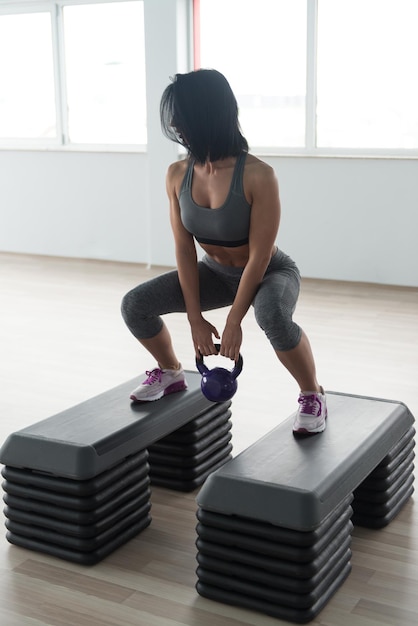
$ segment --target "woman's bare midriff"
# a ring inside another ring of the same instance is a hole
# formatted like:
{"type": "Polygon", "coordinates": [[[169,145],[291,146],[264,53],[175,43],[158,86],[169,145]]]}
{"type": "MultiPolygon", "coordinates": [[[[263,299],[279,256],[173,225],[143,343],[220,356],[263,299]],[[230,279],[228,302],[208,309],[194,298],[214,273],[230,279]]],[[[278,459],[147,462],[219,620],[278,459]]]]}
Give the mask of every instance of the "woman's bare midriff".
{"type": "MultiPolygon", "coordinates": [[[[249,255],[249,246],[248,244],[241,246],[232,248],[206,244],[199,244],[202,248],[213,260],[222,265],[233,267],[245,267],[248,261],[249,255]]],[[[272,247],[271,255],[272,257],[276,250],[276,245],[272,247]]]]}

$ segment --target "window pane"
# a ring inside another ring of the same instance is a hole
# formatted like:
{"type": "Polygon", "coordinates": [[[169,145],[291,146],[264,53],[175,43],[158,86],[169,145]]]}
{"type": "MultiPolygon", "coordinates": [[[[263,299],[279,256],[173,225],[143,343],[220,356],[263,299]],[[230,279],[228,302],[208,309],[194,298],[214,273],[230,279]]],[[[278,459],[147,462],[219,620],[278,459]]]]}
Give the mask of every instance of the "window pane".
{"type": "Polygon", "coordinates": [[[52,46],[51,23],[50,12],[43,13],[0,15],[0,137],[10,139],[54,138],[56,134],[56,119],[52,46]]]}
{"type": "Polygon", "coordinates": [[[65,57],[68,104],[69,134],[71,142],[81,143],[146,144],[145,60],[144,39],[143,2],[124,2],[120,3],[64,6],[65,57]]]}
{"type": "Polygon", "coordinates": [[[376,148],[418,148],[418,84],[417,77],[418,39],[416,34],[418,22],[418,2],[414,0],[351,0],[347,2],[337,2],[333,0],[319,0],[318,50],[317,139],[319,147],[376,148]]]}
{"type": "Polygon", "coordinates": [[[239,104],[241,127],[251,146],[266,147],[299,147],[305,145],[306,46],[306,0],[200,0],[200,22],[201,67],[217,69],[225,75],[235,93],[239,104]]]}

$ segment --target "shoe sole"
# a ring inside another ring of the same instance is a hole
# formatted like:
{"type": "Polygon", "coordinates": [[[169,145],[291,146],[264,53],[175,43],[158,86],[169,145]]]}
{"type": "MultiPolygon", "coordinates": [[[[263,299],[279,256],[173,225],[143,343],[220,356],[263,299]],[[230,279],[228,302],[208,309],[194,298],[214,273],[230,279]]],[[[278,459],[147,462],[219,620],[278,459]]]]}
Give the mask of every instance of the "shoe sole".
{"type": "Polygon", "coordinates": [[[314,436],[321,433],[325,431],[326,427],[326,425],[322,426],[317,429],[312,430],[310,431],[304,428],[300,428],[292,431],[295,437],[305,437],[314,436]]]}
{"type": "Polygon", "coordinates": [[[325,431],[328,414],[326,414],[325,417],[324,423],[320,426],[315,429],[309,430],[303,427],[299,428],[293,429],[293,433],[295,437],[307,437],[316,435],[321,433],[325,431]]]}
{"type": "Polygon", "coordinates": [[[135,395],[131,394],[130,399],[135,403],[141,403],[158,400],[167,395],[181,391],[187,389],[187,383],[184,381],[180,381],[172,384],[157,394],[142,399],[138,399],[135,395]]]}

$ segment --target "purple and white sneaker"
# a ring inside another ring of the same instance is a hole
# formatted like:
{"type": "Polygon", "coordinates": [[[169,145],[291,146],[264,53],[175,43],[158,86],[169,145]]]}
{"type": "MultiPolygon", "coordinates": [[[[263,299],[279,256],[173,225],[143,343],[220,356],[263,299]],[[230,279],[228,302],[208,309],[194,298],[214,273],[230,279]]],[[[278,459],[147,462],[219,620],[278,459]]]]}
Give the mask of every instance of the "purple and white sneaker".
{"type": "Polygon", "coordinates": [[[156,368],[151,371],[146,371],[147,378],[137,387],[131,392],[130,399],[134,402],[141,402],[154,401],[172,393],[178,392],[187,389],[187,384],[182,366],[177,370],[156,368]]]}
{"type": "Polygon", "coordinates": [[[320,392],[301,392],[298,401],[300,405],[293,424],[293,433],[297,436],[308,436],[317,434],[322,432],[326,429],[327,410],[325,393],[322,387],[320,392]]]}

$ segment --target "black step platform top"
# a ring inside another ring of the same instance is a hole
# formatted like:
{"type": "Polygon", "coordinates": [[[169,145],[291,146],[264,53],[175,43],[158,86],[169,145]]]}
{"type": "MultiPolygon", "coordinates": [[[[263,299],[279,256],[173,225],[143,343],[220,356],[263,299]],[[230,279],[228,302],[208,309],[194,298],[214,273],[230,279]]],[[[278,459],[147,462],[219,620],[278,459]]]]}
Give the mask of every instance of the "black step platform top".
{"type": "MultiPolygon", "coordinates": [[[[203,413],[219,415],[220,407],[205,398],[200,389],[201,376],[198,372],[187,371],[188,389],[165,397],[158,401],[134,404],[129,400],[130,392],[145,376],[135,378],[86,401],[10,435],[0,450],[0,463],[14,468],[27,468],[71,479],[84,480],[92,478],[183,426],[203,413]]],[[[224,402],[224,412],[231,405],[224,402]]]]}
{"type": "Polygon", "coordinates": [[[326,431],[319,435],[306,438],[295,438],[292,433],[293,415],[283,422],[220,469],[210,475],[197,496],[197,503],[202,509],[227,515],[235,515],[301,531],[310,531],[318,526],[335,508],[343,499],[353,492],[410,429],[414,419],[408,408],[401,402],[331,392],[327,392],[329,418],[326,431]]]}

